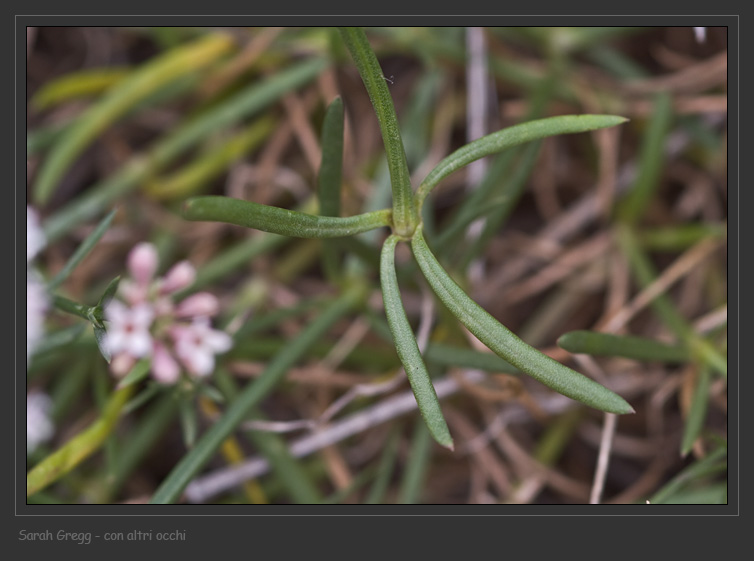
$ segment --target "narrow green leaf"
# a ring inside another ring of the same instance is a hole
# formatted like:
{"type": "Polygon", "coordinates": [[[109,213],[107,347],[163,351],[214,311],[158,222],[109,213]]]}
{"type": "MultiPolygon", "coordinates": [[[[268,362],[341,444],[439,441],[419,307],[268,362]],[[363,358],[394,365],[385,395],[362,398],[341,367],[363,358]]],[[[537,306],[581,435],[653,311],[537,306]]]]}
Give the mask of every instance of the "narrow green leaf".
{"type": "Polygon", "coordinates": [[[232,198],[219,196],[193,197],[183,204],[183,217],[188,220],[197,221],[212,221],[223,222],[292,237],[309,238],[325,238],[349,236],[381,227],[390,225],[391,211],[387,209],[349,217],[333,217],[319,216],[232,198]]]}
{"type": "Polygon", "coordinates": [[[709,391],[711,379],[709,368],[703,365],[699,369],[697,382],[694,391],[691,406],[685,423],[681,447],[681,455],[684,456],[690,452],[703,427],[707,412],[709,397],[709,391]]]}
{"type": "Polygon", "coordinates": [[[54,105],[73,99],[98,95],[120,82],[133,71],[129,67],[101,67],[99,68],[87,69],[66,74],[45,84],[34,94],[29,103],[32,109],[39,111],[46,109],[54,105]]]}
{"type": "Polygon", "coordinates": [[[190,450],[195,445],[198,427],[198,422],[196,410],[193,400],[187,399],[185,395],[184,398],[179,402],[180,423],[182,431],[183,441],[186,448],[190,450]]]}
{"type": "Polygon", "coordinates": [[[661,489],[651,497],[650,504],[663,504],[686,487],[705,478],[720,475],[725,475],[727,472],[727,447],[723,446],[712,451],[706,456],[696,461],[685,468],[675,476],[661,489]]]}
{"type": "Polygon", "coordinates": [[[317,317],[281,352],[271,361],[260,377],[247,385],[215,424],[201,436],[192,450],[184,456],[162,483],[153,496],[150,503],[155,504],[168,504],[175,501],[189,482],[210,459],[222,443],[238,426],[244,419],[250,410],[257,404],[278,384],[289,369],[331,326],[354,306],[364,296],[362,287],[353,286],[317,317]]]}
{"type": "Polygon", "coordinates": [[[167,83],[189,72],[195,71],[207,65],[231,49],[234,42],[229,35],[213,33],[185,46],[177,48],[153,60],[140,69],[135,71],[94,105],[68,130],[40,168],[34,191],[35,200],[38,205],[46,203],[58,182],[71,164],[94,138],[120,117],[134,104],[167,83]]]}
{"type": "Polygon", "coordinates": [[[339,30],[355,62],[376,113],[383,139],[391,178],[393,201],[394,225],[397,233],[406,237],[410,236],[419,221],[411,186],[405,151],[395,110],[384,74],[363,30],[359,28],[343,27],[339,30]]]}
{"type": "Polygon", "coordinates": [[[455,171],[481,158],[530,141],[557,135],[584,132],[613,126],[626,122],[626,118],[609,115],[592,115],[587,114],[550,117],[531,121],[503,129],[474,141],[460,148],[445,158],[428,174],[417,191],[417,203],[420,207],[428,194],[440,181],[455,171]]]}
{"type": "Polygon", "coordinates": [[[560,347],[573,353],[580,353],[598,356],[616,356],[638,360],[649,361],[659,361],[673,363],[681,363],[689,361],[691,357],[686,348],[678,345],[670,345],[647,338],[634,336],[622,336],[611,334],[581,330],[567,333],[561,336],[557,342],[560,347]]]}
{"type": "Polygon", "coordinates": [[[206,190],[212,180],[227,172],[233,163],[252,151],[264,142],[277,125],[277,120],[270,115],[265,115],[256,120],[242,130],[196,156],[190,163],[167,176],[150,178],[144,185],[145,191],[156,200],[165,201],[173,201],[200,194],[202,190],[206,190]]]}
{"type": "Polygon", "coordinates": [[[91,319],[91,307],[78,303],[59,295],[53,295],[52,300],[54,307],[62,311],[90,321],[91,319]]]}
{"type": "Polygon", "coordinates": [[[121,278],[122,277],[118,276],[111,281],[108,285],[100,299],[96,307],[98,310],[100,315],[104,314],[104,309],[107,307],[117,291],[121,278]]]}
{"type": "Polygon", "coordinates": [[[525,343],[472,300],[452,279],[437,261],[427,245],[419,226],[416,231],[412,241],[413,254],[429,284],[446,307],[481,341],[501,357],[535,379],[554,390],[573,399],[604,411],[621,414],[634,412],[633,408],[621,397],[596,382],[556,361],[525,343]]]}
{"type": "Polygon", "coordinates": [[[109,227],[116,213],[115,209],[108,214],[77,248],[57,275],[48,283],[47,290],[51,291],[58,287],[70,274],[75,268],[86,256],[101,238],[109,227]]]}
{"type": "MultiPolygon", "coordinates": [[[[325,115],[321,136],[322,155],[320,168],[318,176],[318,185],[319,215],[328,216],[336,217],[340,215],[341,207],[340,203],[341,191],[344,132],[344,106],[340,97],[336,97],[329,106],[325,115]]],[[[323,266],[328,279],[335,282],[340,275],[336,242],[324,240],[322,247],[322,254],[323,266]]]]}
{"type": "Polygon", "coordinates": [[[106,328],[93,324],[93,329],[96,342],[99,350],[101,354],[109,364],[112,358],[111,354],[105,343],[106,337],[106,328]]]}
{"type": "Polygon", "coordinates": [[[342,173],[344,122],[344,107],[341,97],[336,97],[327,108],[321,133],[322,155],[321,164],[318,176],[318,187],[319,209],[320,215],[336,217],[340,215],[341,178],[342,173]]]}
{"type": "Polygon", "coordinates": [[[453,442],[441,410],[437,396],[403,307],[397,280],[394,255],[396,246],[400,238],[396,235],[390,235],[383,245],[380,269],[380,277],[386,314],[398,355],[403,365],[421,413],[434,439],[442,445],[452,450],[453,442]]]}

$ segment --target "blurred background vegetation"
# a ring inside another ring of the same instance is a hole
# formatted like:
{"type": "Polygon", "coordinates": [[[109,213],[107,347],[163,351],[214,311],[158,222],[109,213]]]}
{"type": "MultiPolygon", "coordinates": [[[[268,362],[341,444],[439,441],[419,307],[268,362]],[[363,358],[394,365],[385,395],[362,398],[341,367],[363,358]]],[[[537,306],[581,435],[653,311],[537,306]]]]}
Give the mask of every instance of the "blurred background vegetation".
{"type": "MultiPolygon", "coordinates": [[[[499,367],[436,303],[427,358],[433,376],[456,381],[456,390],[441,403],[457,447],[453,453],[434,444],[415,411],[367,425],[346,438],[300,454],[295,445],[310,434],[306,428],[279,433],[240,429],[205,469],[205,477],[241,461],[266,459],[267,465],[254,479],[184,501],[219,503],[588,503],[597,492],[602,503],[727,503],[727,471],[727,28],[707,28],[701,40],[691,27],[615,28],[393,28],[367,28],[395,103],[415,184],[450,151],[477,137],[529,119],[559,114],[610,113],[630,118],[625,125],[588,134],[552,138],[495,156],[446,178],[425,207],[425,230],[434,252],[480,304],[525,341],[616,390],[632,404],[637,414],[619,417],[614,432],[604,431],[605,415],[570,401],[555,400],[534,382],[499,367]],[[569,351],[558,345],[559,336],[579,329],[650,338],[682,349],[662,360],[569,351]],[[602,436],[611,435],[606,472],[597,468],[602,436]],[[482,372],[472,384],[459,375],[464,369],[482,372]]],[[[126,253],[139,241],[156,243],[164,268],[185,257],[200,270],[192,290],[209,289],[223,302],[222,326],[238,334],[235,348],[221,359],[209,390],[181,397],[145,388],[102,451],[30,501],[72,503],[146,502],[187,449],[191,433],[201,433],[244,385],[343,289],[317,240],[291,240],[222,224],[184,222],[177,212],[183,199],[196,194],[220,194],[288,208],[312,208],[321,153],[320,132],[325,108],[339,94],[347,109],[341,214],[348,215],[389,206],[389,178],[377,122],[360,78],[336,31],[328,28],[153,28],[27,27],[27,203],[38,209],[49,241],[36,266],[51,279],[107,212],[118,210],[108,232],[59,289],[67,298],[93,305],[113,278],[123,273],[126,253]]],[[[337,325],[266,399],[255,416],[282,423],[317,419],[339,398],[392,378],[400,366],[382,313],[377,273],[379,231],[337,245],[372,289],[368,305],[337,325]]],[[[55,438],[28,458],[29,467],[94,419],[113,385],[89,329],[82,333],[79,319],[52,311],[47,320],[48,339],[28,367],[28,385],[50,393],[55,438]]],[[[375,407],[409,388],[404,382],[381,392],[354,397],[323,428],[375,407]]],[[[419,325],[427,287],[410,282],[401,288],[411,321],[419,325]]]]}

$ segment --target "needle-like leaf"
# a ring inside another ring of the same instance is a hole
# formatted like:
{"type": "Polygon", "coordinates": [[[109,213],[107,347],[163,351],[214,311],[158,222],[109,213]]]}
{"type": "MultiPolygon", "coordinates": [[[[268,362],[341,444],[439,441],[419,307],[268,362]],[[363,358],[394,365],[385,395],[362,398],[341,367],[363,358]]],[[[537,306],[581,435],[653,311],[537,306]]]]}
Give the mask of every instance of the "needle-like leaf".
{"type": "Polygon", "coordinates": [[[392,234],[384,243],[381,256],[380,275],[385,311],[398,355],[403,365],[422,416],[434,439],[443,446],[453,449],[453,442],[441,410],[437,396],[402,304],[395,267],[395,249],[400,238],[392,234]]]}
{"type": "Polygon", "coordinates": [[[415,232],[412,242],[412,250],[422,272],[437,295],[450,311],[482,342],[498,355],[535,379],[554,390],[573,399],[604,411],[621,414],[634,412],[633,408],[621,397],[589,378],[565,366],[530,346],[515,335],[471,299],[452,279],[439,263],[431,252],[419,227],[415,232]]]}
{"type": "Polygon", "coordinates": [[[188,220],[197,221],[217,221],[257,229],[276,234],[302,238],[329,238],[353,235],[391,224],[391,210],[386,209],[349,217],[332,217],[315,215],[222,196],[193,197],[183,204],[183,217],[188,220]]]}
{"type": "Polygon", "coordinates": [[[584,132],[613,126],[626,122],[627,118],[611,115],[570,115],[551,117],[530,121],[506,128],[478,139],[460,148],[439,162],[423,181],[416,194],[417,206],[421,208],[424,200],[431,190],[443,179],[455,171],[481,158],[527,142],[555,135],[584,132]]]}

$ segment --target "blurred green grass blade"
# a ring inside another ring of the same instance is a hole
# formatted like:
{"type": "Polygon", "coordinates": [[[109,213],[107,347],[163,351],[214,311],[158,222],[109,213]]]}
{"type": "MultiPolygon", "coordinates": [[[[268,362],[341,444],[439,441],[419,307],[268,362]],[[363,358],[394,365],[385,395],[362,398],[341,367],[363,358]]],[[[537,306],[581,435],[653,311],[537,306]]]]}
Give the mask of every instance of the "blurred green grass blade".
{"type": "Polygon", "coordinates": [[[500,130],[476,140],[460,148],[437,164],[422,182],[417,192],[417,200],[420,205],[432,189],[443,179],[455,171],[481,158],[530,141],[562,134],[579,133],[613,126],[626,122],[626,118],[609,115],[566,115],[534,120],[500,130]]]}
{"type": "Polygon", "coordinates": [[[565,333],[558,339],[557,344],[562,348],[573,353],[581,353],[596,356],[615,356],[645,361],[658,361],[672,363],[681,363],[688,362],[691,358],[690,354],[685,347],[667,344],[647,338],[635,336],[625,336],[582,330],[565,333]]]}
{"type": "Polygon", "coordinates": [[[57,142],[64,135],[66,130],[75,121],[75,117],[58,123],[41,126],[31,130],[27,130],[26,141],[26,157],[30,158],[39,152],[46,149],[57,142]]]}
{"type": "Polygon", "coordinates": [[[662,504],[669,500],[672,496],[678,494],[685,488],[696,483],[701,482],[706,478],[726,474],[728,469],[727,460],[727,447],[723,446],[712,451],[707,456],[696,461],[684,469],[674,477],[649,499],[651,504],[662,504]]]}
{"type": "Polygon", "coordinates": [[[41,111],[54,105],[78,98],[96,96],[116,85],[132,72],[132,68],[105,67],[82,70],[64,75],[47,83],[38,90],[29,102],[31,108],[36,111],[41,111]]]}
{"type": "MultiPolygon", "coordinates": [[[[697,335],[690,324],[679,312],[667,294],[660,294],[651,301],[650,305],[658,316],[684,343],[694,358],[703,362],[722,375],[727,377],[727,359],[706,340],[697,335]]],[[[631,226],[621,224],[618,228],[618,242],[629,263],[632,273],[642,287],[648,286],[658,277],[650,258],[641,248],[635,232],[631,226]]]]}
{"type": "Polygon", "coordinates": [[[583,411],[579,408],[573,408],[557,416],[544,430],[543,434],[538,440],[533,456],[539,462],[547,466],[553,466],[558,460],[575,434],[583,417],[583,411]]]}
{"type": "Polygon", "coordinates": [[[633,408],[621,397],[589,378],[563,365],[525,343],[472,300],[453,280],[437,261],[427,245],[420,228],[418,228],[412,241],[413,254],[430,286],[445,305],[476,337],[498,355],[535,379],[554,390],[575,400],[604,411],[621,414],[634,412],[633,408]]]}
{"type": "Polygon", "coordinates": [[[682,251],[708,238],[725,238],[727,234],[727,223],[698,223],[696,224],[681,224],[672,226],[651,228],[643,228],[637,235],[638,241],[647,251],[666,251],[671,252],[682,251]]]}
{"type": "Polygon", "coordinates": [[[344,108],[341,97],[336,97],[327,108],[322,128],[321,138],[322,154],[321,164],[318,176],[318,187],[317,191],[319,203],[319,215],[336,217],[340,215],[341,180],[343,156],[344,128],[344,108]]]}
{"type": "Polygon", "coordinates": [[[510,374],[522,374],[520,370],[495,354],[462,347],[430,342],[427,346],[424,357],[427,362],[445,366],[453,366],[467,368],[478,369],[493,372],[502,372],[510,374]]]}
{"type": "Polygon", "coordinates": [[[390,172],[393,200],[394,225],[398,234],[410,235],[418,222],[418,216],[414,201],[405,151],[395,110],[384,74],[363,30],[359,28],[341,27],[340,32],[355,62],[378,118],[390,172]]]}
{"type": "Polygon", "coordinates": [[[133,392],[134,386],[130,386],[112,393],[100,417],[90,426],[67,442],[55,452],[43,460],[27,473],[27,496],[32,495],[55,481],[72,470],[93,453],[98,450],[114,429],[123,407],[133,392]]]}
{"type": "Polygon", "coordinates": [[[697,489],[685,489],[666,497],[659,503],[651,503],[654,504],[685,504],[689,505],[722,504],[728,504],[728,485],[726,481],[714,484],[706,485],[697,489]]]}
{"type": "Polygon", "coordinates": [[[617,78],[624,80],[640,79],[647,77],[647,71],[634,60],[620,51],[608,45],[600,45],[590,48],[585,54],[586,57],[600,66],[609,72],[617,78]]]}
{"type": "Polygon", "coordinates": [[[47,285],[47,290],[51,291],[55,289],[67,279],[70,274],[86,256],[102,237],[109,227],[116,213],[115,209],[108,214],[77,248],[61,270],[47,285]]]}
{"type": "Polygon", "coordinates": [[[395,267],[395,250],[400,237],[396,235],[390,235],[383,245],[380,269],[380,277],[385,311],[397,353],[403,365],[422,416],[433,438],[440,444],[452,450],[453,441],[442,413],[436,393],[402,304],[395,267]]]}
{"type": "Polygon", "coordinates": [[[184,396],[179,403],[179,417],[184,446],[190,451],[195,444],[198,431],[198,416],[194,401],[184,396]]]}
{"type": "Polygon", "coordinates": [[[395,466],[398,456],[400,440],[401,435],[398,427],[401,426],[396,424],[392,430],[384,447],[379,462],[373,483],[364,501],[364,504],[379,504],[383,503],[395,466]]]}
{"type": "Polygon", "coordinates": [[[271,116],[267,115],[262,117],[248,126],[243,130],[196,157],[189,164],[167,177],[151,178],[145,185],[145,191],[156,200],[165,201],[171,201],[195,195],[207,187],[210,182],[224,173],[236,161],[259,146],[275,128],[276,120],[271,116]]]}
{"type": "MultiPolygon", "coordinates": [[[[341,97],[336,97],[327,108],[324,119],[321,136],[322,158],[317,180],[317,193],[319,205],[319,214],[323,216],[340,216],[341,210],[341,193],[344,133],[344,107],[341,97]]],[[[335,282],[340,276],[340,269],[338,265],[338,247],[335,243],[325,240],[322,247],[322,260],[326,276],[331,282],[335,282]]]]}
{"type": "MultiPolygon", "coordinates": [[[[322,501],[322,497],[316,486],[312,483],[311,478],[299,461],[290,454],[285,439],[273,433],[265,433],[261,431],[246,431],[246,433],[255,446],[264,457],[268,459],[273,472],[280,480],[293,500],[298,504],[317,504],[322,501]]],[[[260,419],[259,414],[254,417],[260,419]]]]}
{"type": "Polygon", "coordinates": [[[140,417],[137,423],[125,437],[120,450],[119,461],[115,468],[110,485],[108,487],[107,492],[110,499],[115,498],[126,481],[133,471],[158,442],[165,432],[175,420],[178,412],[178,399],[174,392],[168,391],[152,404],[146,413],[140,417]]]}
{"type": "Polygon", "coordinates": [[[684,456],[690,452],[696,440],[701,433],[707,413],[709,398],[709,392],[711,380],[710,371],[707,367],[703,365],[698,370],[698,376],[693,394],[691,405],[685,422],[681,446],[681,455],[684,456]]]}
{"type": "Polygon", "coordinates": [[[472,261],[482,254],[491,238],[499,231],[517,205],[525,190],[538,158],[541,145],[541,141],[536,141],[523,148],[514,171],[506,181],[505,186],[501,193],[501,199],[490,205],[488,216],[481,233],[473,242],[468,250],[464,253],[462,261],[462,268],[466,269],[472,261]]]}
{"type": "Polygon", "coordinates": [[[36,204],[43,205],[48,201],[56,185],[76,158],[92,141],[99,134],[124,114],[131,107],[140,100],[159,89],[167,83],[187,73],[195,71],[209,64],[230,50],[234,43],[230,36],[223,34],[211,34],[193,43],[172,50],[137,69],[88,110],[65,134],[55,146],[43,163],[37,178],[33,195],[36,204]]]}
{"type": "Polygon", "coordinates": [[[330,327],[364,298],[364,289],[360,286],[352,286],[301,331],[282,352],[275,356],[260,377],[247,385],[215,424],[201,436],[193,449],[184,456],[158,488],[150,501],[153,504],[167,504],[175,502],[189,482],[211,458],[225,439],[234,431],[245,418],[249,411],[263,399],[282,379],[285,374],[330,327]]]}
{"type": "Polygon", "coordinates": [[[140,359],[131,369],[118,383],[117,388],[120,389],[135,384],[148,376],[151,366],[151,360],[147,359],[140,359]]]}
{"type": "Polygon", "coordinates": [[[641,218],[656,190],[665,162],[665,153],[663,149],[666,138],[669,132],[673,113],[672,100],[669,93],[662,93],[657,95],[642,143],[639,159],[638,176],[634,184],[625,197],[619,202],[618,215],[621,220],[627,223],[636,223],[641,218]]]}
{"type": "MultiPolygon", "coordinates": [[[[539,153],[540,141],[536,141],[525,147],[516,147],[504,151],[494,158],[483,179],[461,203],[451,218],[441,229],[437,238],[437,246],[443,256],[461,252],[464,262],[468,263],[476,257],[481,247],[486,247],[486,243],[492,231],[497,231],[503,224],[523,193],[527,179],[539,153]],[[475,219],[484,217],[485,228],[470,250],[465,247],[466,236],[461,234],[475,219]],[[518,162],[513,172],[509,171],[514,162],[518,162]]],[[[561,81],[557,79],[557,72],[551,70],[538,84],[531,96],[530,105],[522,121],[526,122],[540,118],[547,104],[553,96],[556,85],[561,81]]]]}
{"type": "MultiPolygon", "coordinates": [[[[291,455],[284,438],[274,433],[268,433],[263,431],[247,430],[243,433],[270,463],[271,469],[273,473],[285,487],[291,498],[298,504],[318,504],[322,499],[321,495],[309,474],[301,463],[291,455]]],[[[216,374],[216,381],[224,396],[229,403],[237,398],[239,390],[231,374],[225,368],[219,368],[216,374]]],[[[247,416],[259,420],[265,419],[257,407],[252,409],[247,416]]]]}
{"type": "Polygon", "coordinates": [[[260,83],[252,84],[227,100],[176,129],[156,142],[147,155],[137,155],[111,176],[90,188],[87,192],[47,219],[43,227],[48,244],[103,210],[119,197],[136,188],[162,167],[167,165],[186,150],[222,128],[233,125],[261,110],[276,101],[287,92],[303,85],[318,75],[329,63],[324,59],[307,60],[271,76],[260,83]]]}
{"type": "Polygon", "coordinates": [[[34,353],[31,358],[40,357],[46,353],[50,353],[59,350],[64,349],[82,335],[88,324],[78,323],[69,327],[48,333],[44,337],[35,348],[34,353]]]}
{"type": "Polygon", "coordinates": [[[238,199],[220,196],[193,197],[183,204],[182,215],[186,220],[197,221],[214,221],[227,223],[281,235],[304,238],[324,238],[349,236],[391,224],[391,211],[386,209],[349,217],[331,217],[315,215],[238,199]]]}
{"type": "Polygon", "coordinates": [[[399,492],[398,504],[416,504],[420,502],[430,458],[432,451],[430,432],[421,420],[416,421],[410,451],[408,455],[399,492]]]}
{"type": "Polygon", "coordinates": [[[194,283],[183,291],[179,292],[177,296],[183,296],[201,289],[215,281],[223,278],[252,261],[259,256],[283,245],[290,238],[268,233],[261,234],[244,240],[214,256],[198,270],[194,283]]]}

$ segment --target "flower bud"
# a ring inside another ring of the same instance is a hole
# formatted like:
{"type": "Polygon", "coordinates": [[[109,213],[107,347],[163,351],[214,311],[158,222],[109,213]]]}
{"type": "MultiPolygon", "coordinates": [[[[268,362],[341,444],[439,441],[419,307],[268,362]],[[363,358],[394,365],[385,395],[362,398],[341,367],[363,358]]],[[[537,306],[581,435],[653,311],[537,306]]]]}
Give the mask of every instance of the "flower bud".
{"type": "Polygon", "coordinates": [[[178,364],[170,354],[164,345],[160,343],[155,343],[153,352],[152,367],[152,373],[154,378],[159,382],[166,385],[173,384],[178,381],[180,373],[180,368],[178,364]]]}
{"type": "Polygon", "coordinates": [[[187,261],[181,261],[170,269],[164,277],[161,284],[160,289],[161,294],[170,294],[176,292],[185,288],[192,284],[195,278],[196,272],[193,266],[187,261]]]}
{"type": "Polygon", "coordinates": [[[176,314],[180,317],[186,318],[199,317],[207,317],[217,315],[219,308],[219,303],[217,298],[213,295],[207,292],[202,292],[190,296],[179,303],[176,308],[176,314]]]}
{"type": "Polygon", "coordinates": [[[131,275],[137,283],[142,286],[146,286],[152,279],[157,269],[158,263],[158,255],[154,245],[144,242],[135,246],[128,255],[128,267],[131,275]]]}

